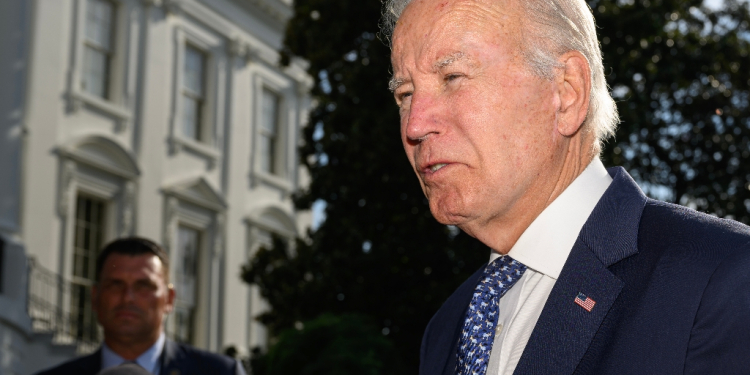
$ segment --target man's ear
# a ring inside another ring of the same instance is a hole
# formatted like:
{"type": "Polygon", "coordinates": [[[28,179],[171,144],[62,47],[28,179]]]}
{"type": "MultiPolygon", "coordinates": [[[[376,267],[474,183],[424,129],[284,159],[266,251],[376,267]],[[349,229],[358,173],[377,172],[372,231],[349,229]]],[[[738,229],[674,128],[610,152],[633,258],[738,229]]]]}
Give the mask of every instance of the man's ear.
{"type": "Polygon", "coordinates": [[[170,282],[167,286],[167,302],[165,306],[166,313],[170,313],[173,311],[174,305],[174,300],[176,295],[175,290],[173,286],[170,282]]]}
{"type": "Polygon", "coordinates": [[[591,75],[588,61],[579,51],[570,51],[560,56],[558,62],[562,64],[557,80],[558,88],[558,92],[560,99],[560,106],[558,114],[558,131],[564,136],[570,137],[576,133],[584,121],[588,111],[590,99],[591,85],[591,75]]]}

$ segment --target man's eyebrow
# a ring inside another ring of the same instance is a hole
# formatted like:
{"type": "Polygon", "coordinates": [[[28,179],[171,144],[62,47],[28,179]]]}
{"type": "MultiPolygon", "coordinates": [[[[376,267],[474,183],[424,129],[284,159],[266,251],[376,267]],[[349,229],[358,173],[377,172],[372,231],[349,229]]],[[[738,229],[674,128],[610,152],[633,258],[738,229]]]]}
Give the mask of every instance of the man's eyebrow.
{"type": "Polygon", "coordinates": [[[388,87],[391,92],[395,92],[399,87],[405,83],[406,83],[406,79],[394,77],[393,77],[389,80],[388,87]]]}
{"type": "Polygon", "coordinates": [[[433,69],[437,71],[450,65],[459,60],[463,59],[465,56],[463,52],[455,52],[436,61],[433,65],[433,69]]]}
{"type": "MultiPolygon", "coordinates": [[[[463,52],[456,52],[441,58],[432,65],[433,70],[437,71],[450,65],[457,61],[462,60],[465,56],[463,52]]],[[[390,91],[394,92],[402,85],[408,82],[408,80],[402,78],[398,78],[394,76],[389,81],[388,86],[390,91]]]]}

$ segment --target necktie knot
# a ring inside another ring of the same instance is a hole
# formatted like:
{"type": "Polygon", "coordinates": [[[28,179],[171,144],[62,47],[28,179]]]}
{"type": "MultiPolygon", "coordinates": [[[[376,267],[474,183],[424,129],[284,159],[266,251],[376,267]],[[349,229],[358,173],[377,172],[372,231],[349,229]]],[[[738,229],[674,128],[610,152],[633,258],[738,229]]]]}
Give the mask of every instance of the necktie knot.
{"type": "Polygon", "coordinates": [[[458,349],[456,375],[485,375],[495,334],[495,329],[498,319],[498,301],[521,277],[526,270],[526,266],[506,255],[496,259],[486,267],[475,289],[466,315],[458,349]]]}

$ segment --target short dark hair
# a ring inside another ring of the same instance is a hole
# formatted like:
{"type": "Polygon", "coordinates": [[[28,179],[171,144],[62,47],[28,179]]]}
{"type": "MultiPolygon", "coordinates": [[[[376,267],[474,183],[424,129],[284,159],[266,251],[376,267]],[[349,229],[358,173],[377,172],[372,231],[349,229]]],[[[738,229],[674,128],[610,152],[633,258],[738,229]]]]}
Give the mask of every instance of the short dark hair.
{"type": "Polygon", "coordinates": [[[163,267],[163,275],[166,282],[169,282],[169,260],[166,251],[158,244],[148,239],[139,237],[128,237],[115,240],[109,243],[102,249],[97,257],[95,279],[98,284],[101,280],[101,276],[104,264],[109,256],[114,253],[132,256],[136,256],[145,254],[149,254],[157,256],[161,262],[163,267]]]}

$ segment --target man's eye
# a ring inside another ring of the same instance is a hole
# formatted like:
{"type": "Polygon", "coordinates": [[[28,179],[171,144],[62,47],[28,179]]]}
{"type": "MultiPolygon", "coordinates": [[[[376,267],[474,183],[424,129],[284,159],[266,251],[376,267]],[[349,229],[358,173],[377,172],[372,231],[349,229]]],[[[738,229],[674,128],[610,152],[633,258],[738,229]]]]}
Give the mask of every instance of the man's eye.
{"type": "Polygon", "coordinates": [[[459,78],[463,76],[462,75],[457,73],[452,73],[444,76],[444,80],[447,82],[449,82],[459,78]]]}
{"type": "Polygon", "coordinates": [[[404,101],[408,100],[408,98],[412,96],[412,92],[404,92],[402,93],[397,93],[396,95],[396,99],[397,105],[401,106],[404,101]]]}
{"type": "Polygon", "coordinates": [[[124,285],[120,282],[108,282],[103,284],[103,289],[110,291],[117,291],[122,289],[124,285]]]}
{"type": "Polygon", "coordinates": [[[135,285],[135,291],[139,293],[148,292],[152,291],[157,289],[156,285],[146,282],[137,282],[135,285]]]}

